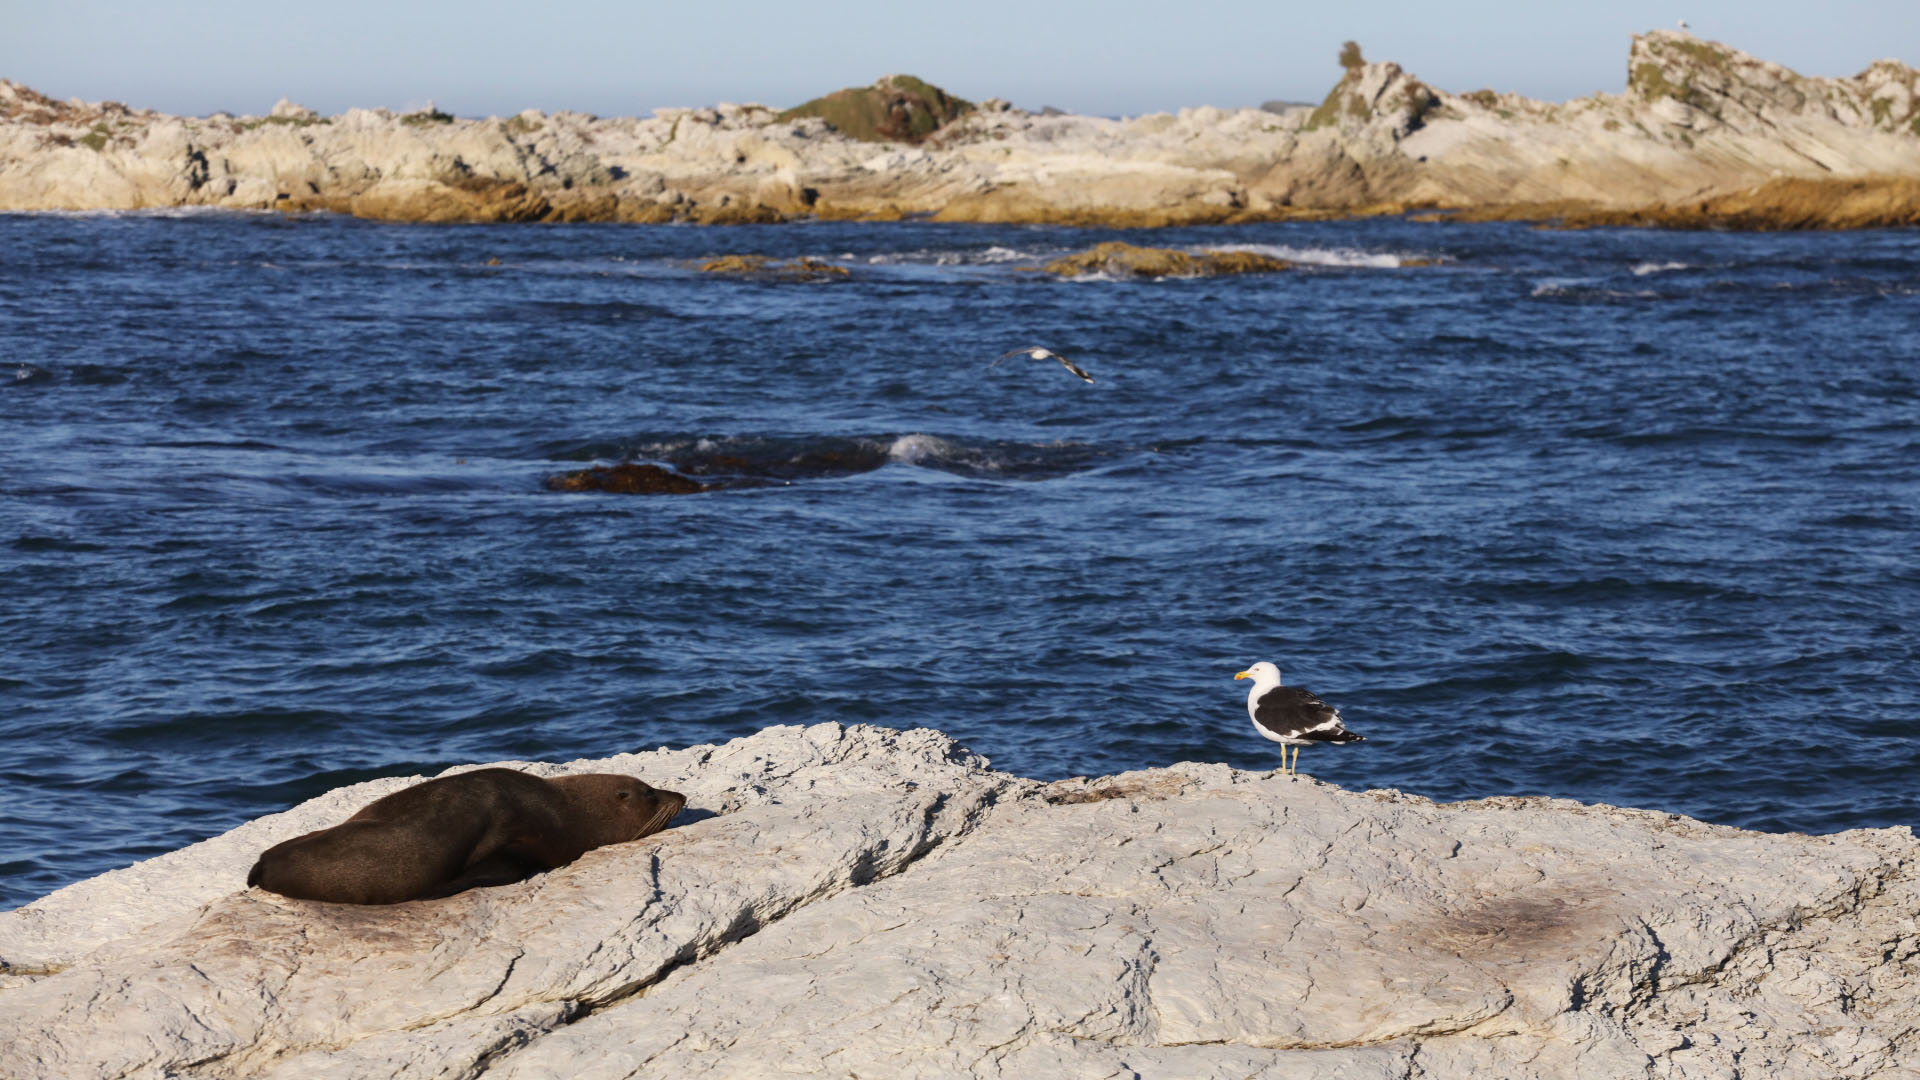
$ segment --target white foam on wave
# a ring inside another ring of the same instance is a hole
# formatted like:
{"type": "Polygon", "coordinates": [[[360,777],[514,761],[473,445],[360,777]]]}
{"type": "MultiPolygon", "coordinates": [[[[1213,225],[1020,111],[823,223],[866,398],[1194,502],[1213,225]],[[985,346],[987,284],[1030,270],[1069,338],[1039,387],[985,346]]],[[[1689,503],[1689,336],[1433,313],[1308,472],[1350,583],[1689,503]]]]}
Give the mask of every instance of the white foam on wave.
{"type": "Polygon", "coordinates": [[[986,263],[998,263],[1024,261],[1031,261],[1041,257],[1033,253],[1024,252],[1011,248],[999,246],[992,246],[977,255],[978,261],[986,263]]]}
{"type": "Polygon", "coordinates": [[[953,460],[960,449],[952,443],[936,436],[916,433],[902,436],[895,439],[889,448],[888,455],[891,460],[905,464],[921,465],[933,461],[953,460]]]}
{"type": "MultiPolygon", "coordinates": [[[[30,214],[38,216],[73,218],[179,219],[200,217],[245,216],[288,216],[285,212],[277,210],[210,206],[174,206],[131,209],[108,209],[9,211],[9,213],[30,214]]],[[[312,211],[309,215],[316,216],[328,213],[324,211],[312,211]]]]}
{"type": "Polygon", "coordinates": [[[1611,299],[1633,298],[1640,299],[1657,299],[1661,294],[1651,289],[1633,290],[1610,289],[1596,286],[1593,278],[1573,279],[1546,279],[1535,284],[1530,294],[1534,298],[1548,297],[1571,296],[1611,299]]]}
{"type": "Polygon", "coordinates": [[[1661,263],[1647,262],[1641,263],[1633,267],[1631,272],[1636,276],[1645,276],[1656,273],[1691,269],[1689,265],[1684,263],[1670,261],[1661,263]]]}
{"type": "Polygon", "coordinates": [[[1299,264],[1351,268],[1398,268],[1413,260],[1421,260],[1428,257],[1381,252],[1368,252],[1350,248],[1298,248],[1287,245],[1248,244],[1207,247],[1200,250],[1215,252],[1245,252],[1263,255],[1299,264]]]}
{"type": "Polygon", "coordinates": [[[1548,278],[1537,282],[1529,293],[1533,297],[1557,296],[1583,289],[1592,284],[1595,279],[1589,278],[1548,278]]]}
{"type": "Polygon", "coordinates": [[[886,252],[867,256],[866,261],[869,265],[925,264],[944,266],[969,265],[993,265],[1018,262],[1031,262],[1049,257],[1039,253],[995,245],[982,250],[926,249],[897,252],[886,252]]]}

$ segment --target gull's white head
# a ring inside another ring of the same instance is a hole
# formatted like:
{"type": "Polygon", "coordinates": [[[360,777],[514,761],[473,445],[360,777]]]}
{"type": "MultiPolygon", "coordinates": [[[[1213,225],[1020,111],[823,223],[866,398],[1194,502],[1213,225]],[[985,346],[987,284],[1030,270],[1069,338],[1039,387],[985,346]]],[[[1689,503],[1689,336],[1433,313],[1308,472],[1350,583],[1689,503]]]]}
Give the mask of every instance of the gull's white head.
{"type": "Polygon", "coordinates": [[[1270,662],[1261,661],[1234,675],[1236,679],[1253,679],[1252,692],[1257,693],[1281,684],[1281,674],[1276,665],[1270,662]]]}

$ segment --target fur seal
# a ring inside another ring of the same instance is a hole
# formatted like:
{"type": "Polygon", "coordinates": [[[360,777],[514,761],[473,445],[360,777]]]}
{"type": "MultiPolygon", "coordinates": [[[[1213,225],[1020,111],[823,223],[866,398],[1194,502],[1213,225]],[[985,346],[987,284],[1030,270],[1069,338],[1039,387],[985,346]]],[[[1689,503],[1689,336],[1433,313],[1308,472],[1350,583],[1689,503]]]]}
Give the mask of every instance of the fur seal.
{"type": "Polygon", "coordinates": [[[251,869],[246,883],[293,898],[357,904],[383,904],[442,897],[473,887],[507,884],[565,864],[591,848],[638,839],[661,830],[684,805],[684,795],[652,787],[636,778],[617,774],[584,774],[547,779],[496,766],[429,780],[375,800],[340,824],[292,838],[266,850],[251,869]]]}

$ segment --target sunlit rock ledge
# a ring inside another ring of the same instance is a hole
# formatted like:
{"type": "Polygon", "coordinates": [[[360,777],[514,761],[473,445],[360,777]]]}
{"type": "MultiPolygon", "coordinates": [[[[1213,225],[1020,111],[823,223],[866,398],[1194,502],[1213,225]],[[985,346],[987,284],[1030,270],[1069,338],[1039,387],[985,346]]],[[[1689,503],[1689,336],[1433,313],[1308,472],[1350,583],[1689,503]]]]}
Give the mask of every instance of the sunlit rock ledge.
{"type": "Polygon", "coordinates": [[[72,886],[0,918],[0,956],[12,971],[0,996],[0,1075],[11,1077],[1094,1077],[1909,1077],[1920,1062],[1920,845],[1904,826],[1819,837],[1752,833],[1660,813],[1525,797],[1441,804],[1391,791],[1348,792],[1311,779],[1188,763],[1105,778],[1042,783],[998,772],[939,732],[824,725],[771,728],[728,743],[526,768],[543,774],[620,770],[690,796],[675,827],[518,884],[385,908],[303,903],[239,887],[257,852],[417,779],[395,777],[344,788],[188,848],[72,886]]]}
{"type": "Polygon", "coordinates": [[[822,116],[749,105],[662,109],[645,118],[528,110],[511,117],[460,118],[432,108],[407,115],[366,108],[327,118],[285,100],[265,116],[174,117],[115,103],[60,102],[0,79],[0,210],[95,210],[203,206],[253,210],[336,211],[389,220],[758,223],[802,218],[891,219],[920,214],[946,221],[1145,226],[1272,220],[1436,209],[1573,224],[1637,223],[1748,229],[1920,224],[1920,71],[1886,59],[1849,78],[1811,78],[1684,32],[1654,31],[1631,39],[1624,91],[1552,104],[1486,89],[1455,93],[1430,86],[1392,62],[1366,62],[1357,48],[1341,56],[1343,74],[1320,105],[1274,111],[1204,107],[1122,119],[1024,112],[998,100],[974,106],[902,76],[815,102],[822,116]],[[823,102],[867,93],[869,105],[905,85],[940,98],[942,109],[898,130],[916,142],[859,141],[832,127],[823,102]]]}

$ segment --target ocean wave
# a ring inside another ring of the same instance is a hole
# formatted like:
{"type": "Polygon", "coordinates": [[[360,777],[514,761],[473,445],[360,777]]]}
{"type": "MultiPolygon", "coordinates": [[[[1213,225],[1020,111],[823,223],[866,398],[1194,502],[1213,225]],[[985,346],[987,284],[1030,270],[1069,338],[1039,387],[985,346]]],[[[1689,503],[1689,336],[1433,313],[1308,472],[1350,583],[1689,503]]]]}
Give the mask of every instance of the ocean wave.
{"type": "Polygon", "coordinates": [[[1212,252],[1247,252],[1284,260],[1297,264],[1345,268],[1398,268],[1409,264],[1429,261],[1429,256],[1383,252],[1369,252],[1351,248],[1299,248],[1287,245],[1257,244],[1236,244],[1203,247],[1197,250],[1212,252]]]}
{"type": "Polygon", "coordinates": [[[993,246],[980,253],[977,261],[988,263],[1030,261],[1037,257],[1034,253],[1024,252],[1010,247],[993,246]]]}
{"type": "Polygon", "coordinates": [[[289,216],[278,210],[209,206],[176,206],[132,209],[56,209],[7,212],[24,216],[55,218],[166,219],[289,216]]]}
{"type": "Polygon", "coordinates": [[[1546,279],[1536,282],[1529,294],[1535,298],[1558,298],[1578,300],[1588,299],[1609,300],[1658,298],[1662,294],[1653,290],[1624,290],[1601,287],[1594,284],[1596,279],[1590,278],[1561,279],[1546,279]]]}
{"type": "MultiPolygon", "coordinates": [[[[993,266],[1014,263],[1037,263],[1053,257],[1059,253],[1027,250],[995,245],[982,249],[926,248],[908,251],[882,252],[866,256],[865,263],[876,266],[907,265],[956,266],[993,266]]],[[[841,258],[848,260],[855,258],[851,253],[844,253],[841,258]]]]}
{"type": "Polygon", "coordinates": [[[1644,262],[1634,266],[1631,271],[1635,276],[1646,276],[1652,274],[1673,271],[1687,270],[1692,268],[1689,264],[1672,261],[1658,263],[1650,262],[1644,262]]]}
{"type": "Polygon", "coordinates": [[[851,476],[894,465],[922,468],[968,477],[1036,480],[1053,478],[1084,470],[1112,453],[1101,448],[1074,442],[1037,443],[973,439],[949,435],[918,432],[901,434],[845,435],[659,435],[612,443],[593,443],[549,448],[550,459],[577,461],[641,461],[657,463],[686,476],[715,481],[721,486],[755,486],[851,476]]]}

